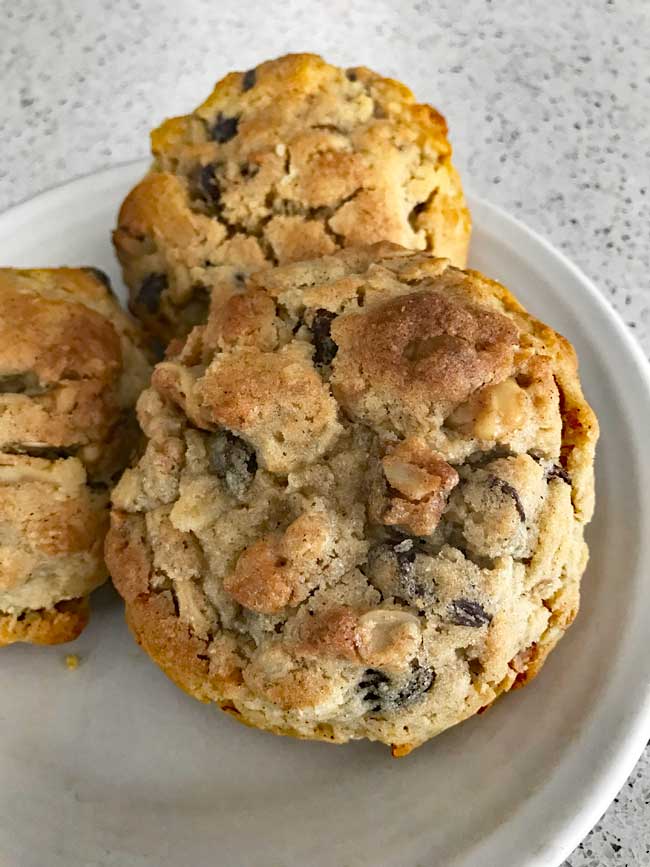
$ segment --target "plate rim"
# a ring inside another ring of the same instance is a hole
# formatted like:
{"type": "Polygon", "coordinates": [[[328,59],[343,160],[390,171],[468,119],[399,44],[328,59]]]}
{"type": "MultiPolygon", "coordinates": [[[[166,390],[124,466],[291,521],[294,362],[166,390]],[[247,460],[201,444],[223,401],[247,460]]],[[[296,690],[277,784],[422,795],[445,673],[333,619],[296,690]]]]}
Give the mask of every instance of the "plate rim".
{"type": "MultiPolygon", "coordinates": [[[[623,737],[619,736],[607,763],[603,765],[598,781],[584,796],[557,830],[552,852],[548,852],[548,842],[542,842],[543,849],[525,855],[520,867],[559,866],[599,820],[627,779],[644,750],[650,734],[650,676],[639,683],[637,693],[634,697],[634,711],[620,727],[625,731],[623,737]]],[[[490,233],[505,235],[522,250],[522,258],[528,261],[531,249],[547,259],[552,259],[572,277],[616,334],[638,378],[638,385],[643,391],[647,409],[650,404],[650,363],[638,341],[604,294],[598,290],[594,282],[562,251],[535,230],[500,206],[470,192],[466,192],[468,204],[477,224],[490,227],[490,233]]],[[[75,176],[10,205],[0,213],[0,234],[11,230],[12,224],[26,222],[52,208],[60,207],[67,191],[72,189],[76,192],[85,185],[98,183],[111,185],[113,179],[134,177],[147,170],[151,160],[142,157],[135,160],[129,160],[75,176]]],[[[478,843],[480,849],[492,839],[499,829],[495,828],[478,843]]],[[[640,568],[646,563],[650,572],[650,557],[643,558],[643,550],[638,558],[640,568]]],[[[650,516],[642,512],[639,517],[640,524],[650,521],[650,516]]]]}

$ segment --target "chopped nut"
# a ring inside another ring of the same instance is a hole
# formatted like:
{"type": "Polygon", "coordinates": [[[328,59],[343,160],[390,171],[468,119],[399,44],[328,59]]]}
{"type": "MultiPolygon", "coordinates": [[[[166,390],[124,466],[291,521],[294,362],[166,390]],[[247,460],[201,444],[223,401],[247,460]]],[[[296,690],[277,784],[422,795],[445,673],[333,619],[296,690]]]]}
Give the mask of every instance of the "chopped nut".
{"type": "Polygon", "coordinates": [[[389,609],[377,609],[363,614],[359,619],[357,634],[358,650],[362,660],[368,665],[380,667],[400,666],[416,655],[421,639],[419,620],[416,616],[404,611],[389,609]]]}
{"type": "Polygon", "coordinates": [[[496,440],[519,429],[525,421],[529,399],[525,389],[520,387],[514,379],[509,378],[499,383],[487,386],[476,393],[466,403],[459,406],[445,422],[451,428],[473,434],[483,440],[496,440]]]}
{"type": "Polygon", "coordinates": [[[384,476],[390,490],[376,499],[372,517],[381,523],[389,525],[399,525],[415,535],[428,535],[435,529],[446,504],[448,494],[458,482],[458,473],[438,455],[429,449],[425,442],[418,438],[411,438],[393,447],[381,462],[384,476]]]}

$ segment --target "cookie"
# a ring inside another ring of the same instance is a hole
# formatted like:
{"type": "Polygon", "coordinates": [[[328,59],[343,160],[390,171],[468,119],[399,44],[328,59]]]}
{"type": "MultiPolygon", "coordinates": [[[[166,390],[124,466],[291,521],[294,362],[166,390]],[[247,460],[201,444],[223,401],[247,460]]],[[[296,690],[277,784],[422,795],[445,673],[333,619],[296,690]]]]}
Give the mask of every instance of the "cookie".
{"type": "Polygon", "coordinates": [[[76,638],[88,620],[87,594],[107,579],[102,547],[108,523],[109,485],[127,464],[139,436],[133,410],[138,395],[147,383],[150,370],[137,328],[119,307],[105,275],[93,269],[0,270],[0,539],[0,646],[22,640],[47,645],[76,638]]]}
{"type": "Polygon", "coordinates": [[[126,604],[126,617],[139,643],[176,683],[200,700],[214,702],[245,723],[278,733],[337,742],[364,737],[390,744],[398,756],[490,705],[498,695],[530,680],[576,615],[587,554],[583,533],[594,503],[593,461],[598,424],[581,391],[574,351],[565,339],[526,313],[503,286],[442,260],[383,244],[260,272],[247,279],[244,291],[212,305],[208,323],[195,329],[177,354],[155,367],[151,388],[141,396],[137,411],[149,444],[140,462],[126,472],[115,489],[107,555],[114,581],[126,604]]]}
{"type": "Polygon", "coordinates": [[[408,88],[362,67],[345,70],[327,64],[317,55],[299,54],[272,60],[244,73],[231,73],[218,83],[209,98],[191,114],[168,120],[152,134],[153,168],[123,202],[113,240],[131,293],[131,309],[163,340],[184,334],[205,318],[210,292],[240,288],[247,272],[265,267],[330,254],[342,248],[386,240],[451,259],[453,265],[464,266],[470,232],[470,220],[458,175],[453,167],[445,119],[432,107],[417,103],[408,88]]]}

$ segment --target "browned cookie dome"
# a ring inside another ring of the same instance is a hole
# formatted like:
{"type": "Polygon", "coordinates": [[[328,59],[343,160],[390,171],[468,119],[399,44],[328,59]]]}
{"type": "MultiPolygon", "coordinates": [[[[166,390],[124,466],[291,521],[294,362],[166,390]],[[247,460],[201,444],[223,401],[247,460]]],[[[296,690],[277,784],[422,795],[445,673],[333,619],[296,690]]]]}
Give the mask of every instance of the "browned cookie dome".
{"type": "Polygon", "coordinates": [[[139,418],[150,443],[142,459],[117,485],[107,550],[114,581],[126,601],[127,617],[139,642],[175,681],[199,699],[214,701],[248,723],[277,732],[336,741],[365,737],[389,743],[399,755],[491,703],[498,694],[533,676],[578,611],[579,583],[588,556],[582,533],[593,509],[593,457],[598,425],[581,392],[574,353],[567,341],[526,313],[502,286],[444,261],[383,244],[253,274],[240,293],[214,299],[208,323],[194,330],[178,353],[159,365],[139,403],[139,418]]]}
{"type": "Polygon", "coordinates": [[[227,291],[252,270],[332,253],[341,248],[385,240],[448,258],[456,265],[464,266],[470,231],[470,222],[460,182],[453,166],[445,121],[432,107],[416,103],[408,88],[364,68],[345,70],[327,64],[316,55],[301,54],[283,57],[243,73],[232,73],[219,82],[210,97],[190,115],[169,120],[152,134],[153,167],[123,203],[114,240],[131,293],[131,307],[149,327],[165,339],[186,333],[192,325],[204,319],[209,295],[215,286],[227,291]]]}

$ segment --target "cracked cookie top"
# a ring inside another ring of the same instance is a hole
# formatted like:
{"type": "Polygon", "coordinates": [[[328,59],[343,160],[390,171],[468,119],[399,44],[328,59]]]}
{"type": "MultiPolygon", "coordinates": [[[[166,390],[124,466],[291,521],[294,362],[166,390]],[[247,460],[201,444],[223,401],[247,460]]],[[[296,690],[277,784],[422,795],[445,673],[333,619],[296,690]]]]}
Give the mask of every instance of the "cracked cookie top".
{"type": "Polygon", "coordinates": [[[398,755],[490,704],[498,694],[531,677],[575,616],[586,555],[583,531],[593,509],[593,457],[598,425],[580,390],[575,355],[567,341],[529,315],[501,285],[428,256],[383,244],[258,272],[236,293],[214,296],[209,318],[159,364],[137,410],[149,445],[137,466],[127,471],[116,488],[107,552],[114,580],[126,601],[128,620],[144,648],[184,688],[259,727],[293,735],[337,741],[366,737],[390,743],[398,755]]]}
{"type": "Polygon", "coordinates": [[[191,114],[168,120],[152,134],[153,165],[147,177],[126,197],[113,239],[130,289],[132,310],[163,339],[183,334],[203,320],[212,289],[240,284],[245,274],[262,267],[330,254],[342,248],[386,240],[444,257],[463,267],[471,228],[460,182],[453,166],[445,121],[433,107],[416,103],[408,88],[364,68],[343,70],[326,63],[316,55],[301,54],[282,57],[244,73],[231,73],[218,83],[209,98],[191,114]]]}

